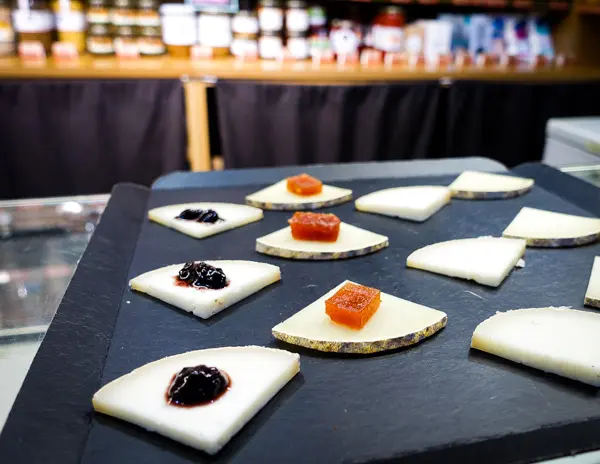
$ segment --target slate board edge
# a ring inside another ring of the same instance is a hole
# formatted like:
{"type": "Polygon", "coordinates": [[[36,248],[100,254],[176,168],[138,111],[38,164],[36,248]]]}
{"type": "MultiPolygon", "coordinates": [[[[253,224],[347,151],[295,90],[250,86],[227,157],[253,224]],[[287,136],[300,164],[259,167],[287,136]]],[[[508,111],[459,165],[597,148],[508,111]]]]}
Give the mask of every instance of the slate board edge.
{"type": "Polygon", "coordinates": [[[126,277],[144,217],[149,193],[147,188],[131,184],[119,184],[113,189],[109,203],[84,253],[33,362],[0,436],[0,462],[59,462],[63,463],[78,462],[86,442],[91,421],[90,406],[91,396],[99,388],[105,361],[126,283],[126,277]],[[88,281],[98,279],[98,286],[90,286],[88,281]]]}

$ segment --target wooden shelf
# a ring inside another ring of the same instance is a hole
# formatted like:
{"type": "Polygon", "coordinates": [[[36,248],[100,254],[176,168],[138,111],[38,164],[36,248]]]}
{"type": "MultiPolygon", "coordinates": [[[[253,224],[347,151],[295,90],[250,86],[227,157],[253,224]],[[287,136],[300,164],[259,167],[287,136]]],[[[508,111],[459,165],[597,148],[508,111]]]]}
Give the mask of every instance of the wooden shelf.
{"type": "Polygon", "coordinates": [[[39,78],[97,78],[101,79],[114,78],[130,79],[147,78],[164,78],[199,79],[209,83],[219,79],[238,79],[295,82],[307,82],[339,84],[352,82],[453,79],[469,79],[527,81],[560,81],[590,79],[600,79],[600,68],[571,67],[554,69],[502,69],[434,70],[418,69],[412,70],[399,67],[385,67],[381,65],[365,67],[347,65],[343,68],[335,64],[315,65],[310,61],[293,63],[282,63],[263,61],[241,63],[232,58],[212,61],[195,62],[168,58],[144,58],[137,60],[125,61],[112,58],[95,59],[85,55],[77,63],[69,64],[57,63],[50,59],[40,64],[26,64],[15,58],[0,58],[0,78],[8,79],[39,78]]]}

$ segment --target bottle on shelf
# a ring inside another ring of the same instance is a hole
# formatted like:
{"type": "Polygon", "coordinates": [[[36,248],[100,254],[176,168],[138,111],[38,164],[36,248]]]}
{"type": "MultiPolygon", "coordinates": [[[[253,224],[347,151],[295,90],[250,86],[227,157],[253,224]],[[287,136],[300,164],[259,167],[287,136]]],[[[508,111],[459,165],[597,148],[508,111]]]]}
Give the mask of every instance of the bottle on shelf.
{"type": "Polygon", "coordinates": [[[13,55],[15,51],[15,36],[13,26],[12,28],[10,1],[8,0],[0,0],[0,57],[9,56],[13,55]]]}
{"type": "Polygon", "coordinates": [[[14,27],[17,37],[19,43],[32,42],[40,44],[46,54],[50,53],[53,41],[54,21],[54,16],[48,2],[44,0],[17,0],[16,7],[13,11],[12,15],[14,27]]]}
{"type": "Polygon", "coordinates": [[[86,19],[84,9],[84,5],[82,0],[53,0],[52,6],[56,19],[56,25],[58,36],[58,40],[63,43],[72,44],[79,54],[83,53],[86,47],[86,19]]]}

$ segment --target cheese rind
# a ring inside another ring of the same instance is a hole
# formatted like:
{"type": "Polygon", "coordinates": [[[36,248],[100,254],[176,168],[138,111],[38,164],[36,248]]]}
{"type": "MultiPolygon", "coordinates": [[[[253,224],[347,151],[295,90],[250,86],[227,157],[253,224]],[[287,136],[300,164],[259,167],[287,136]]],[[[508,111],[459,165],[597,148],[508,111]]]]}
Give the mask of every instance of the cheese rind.
{"type": "Polygon", "coordinates": [[[198,289],[187,286],[176,286],[175,280],[184,263],[168,266],[141,274],[130,281],[130,287],[134,290],[147,294],[195,315],[201,318],[206,319],[273,283],[281,279],[280,267],[269,264],[251,261],[204,261],[208,264],[222,269],[230,283],[223,289],[198,289]]]}
{"type": "Polygon", "coordinates": [[[566,214],[527,207],[523,207],[501,235],[505,237],[526,239],[528,247],[563,247],[578,246],[594,242],[600,239],[600,219],[566,214]]]}
{"type": "Polygon", "coordinates": [[[288,382],[300,371],[299,355],[282,350],[253,346],[219,348],[193,351],[161,359],[142,366],[102,387],[94,396],[92,401],[95,411],[124,420],[210,454],[215,454],[288,382]],[[231,387],[214,402],[196,407],[177,407],[166,403],[165,394],[173,376],[183,368],[202,364],[226,371],[231,381],[231,387]]]}
{"type": "Polygon", "coordinates": [[[152,209],[148,213],[148,218],[152,221],[173,229],[190,236],[200,239],[242,226],[259,220],[263,218],[263,210],[249,206],[229,203],[205,202],[197,203],[175,204],[152,209]],[[211,209],[215,210],[220,217],[225,220],[214,223],[201,223],[194,221],[175,219],[184,209],[200,209],[204,210],[211,209]]]}
{"type": "Polygon", "coordinates": [[[454,240],[436,243],[414,251],[407,259],[407,266],[448,276],[472,280],[484,285],[495,287],[499,286],[525,253],[526,244],[525,240],[489,237],[474,238],[454,240]]]}
{"type": "Polygon", "coordinates": [[[352,199],[352,192],[351,190],[323,184],[321,193],[313,195],[303,196],[292,193],[287,190],[287,180],[285,179],[279,182],[247,196],[245,200],[248,205],[268,210],[310,210],[322,208],[344,203],[352,199]]]}
{"type": "Polygon", "coordinates": [[[389,245],[388,237],[342,222],[337,240],[333,242],[324,242],[304,240],[295,240],[292,236],[290,226],[259,238],[256,241],[256,252],[291,259],[320,260],[329,260],[350,258],[375,252],[389,245]]]}
{"type": "Polygon", "coordinates": [[[564,307],[530,308],[498,313],[478,325],[473,334],[471,347],[525,365],[592,385],[596,387],[600,386],[600,340],[597,335],[600,331],[600,314],[590,312],[574,310],[564,307]]]}
{"type": "Polygon", "coordinates": [[[426,220],[451,201],[451,192],[447,187],[439,186],[413,186],[411,187],[403,187],[393,188],[376,191],[361,197],[356,200],[355,205],[356,209],[360,211],[385,215],[420,222],[422,222],[426,220]]]}
{"type": "Polygon", "coordinates": [[[585,296],[584,304],[590,306],[600,309],[600,256],[595,256],[594,262],[588,285],[585,296]]]}
{"type": "Polygon", "coordinates": [[[522,195],[530,191],[535,183],[533,179],[474,171],[465,171],[449,185],[454,198],[477,200],[507,199],[522,195]]]}
{"type": "Polygon", "coordinates": [[[321,351],[341,353],[369,354],[413,345],[441,330],[447,324],[447,315],[440,311],[424,306],[381,292],[381,302],[378,309],[364,326],[357,330],[332,321],[325,311],[325,302],[349,281],[345,281],[312,303],[272,329],[273,336],[285,342],[321,351]]]}

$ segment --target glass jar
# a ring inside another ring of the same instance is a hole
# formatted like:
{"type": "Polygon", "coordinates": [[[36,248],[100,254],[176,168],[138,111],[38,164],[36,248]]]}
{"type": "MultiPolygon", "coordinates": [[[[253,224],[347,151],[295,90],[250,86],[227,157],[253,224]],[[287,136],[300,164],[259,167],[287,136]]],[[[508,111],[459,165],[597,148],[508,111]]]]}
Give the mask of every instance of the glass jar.
{"type": "Polygon", "coordinates": [[[138,43],[139,53],[144,56],[159,56],[165,54],[166,48],[162,40],[162,35],[161,28],[156,26],[145,26],[140,29],[138,43]]]}
{"type": "Polygon", "coordinates": [[[348,20],[333,20],[330,33],[330,41],[333,52],[337,55],[352,55],[359,52],[361,41],[361,34],[359,25],[352,21],[348,20]]]}
{"type": "Polygon", "coordinates": [[[395,6],[389,6],[380,10],[379,14],[375,17],[372,28],[372,39],[374,48],[383,52],[391,52],[396,53],[402,51],[403,41],[403,27],[405,23],[405,17],[402,9],[395,6]]]}
{"type": "Polygon", "coordinates": [[[266,59],[271,60],[279,58],[281,56],[283,48],[283,44],[281,36],[276,32],[263,32],[260,37],[258,45],[259,55],[261,59],[266,59]]]}
{"type": "Polygon", "coordinates": [[[78,53],[83,53],[86,47],[86,39],[85,35],[86,21],[83,2],[80,0],[54,0],[52,4],[52,8],[56,16],[56,23],[58,34],[58,40],[62,42],[73,44],[78,53]]]}
{"type": "Polygon", "coordinates": [[[15,51],[14,36],[14,32],[11,21],[11,12],[9,0],[0,0],[0,56],[8,56],[13,55],[15,51]]]}
{"type": "Polygon", "coordinates": [[[86,17],[88,24],[110,24],[110,8],[109,4],[110,0],[89,0],[87,12],[86,17]]]}
{"type": "Polygon", "coordinates": [[[113,36],[111,32],[111,28],[109,24],[101,23],[90,23],[88,29],[86,47],[88,53],[95,56],[106,56],[114,54],[113,36]]]}
{"type": "Polygon", "coordinates": [[[158,0],[139,0],[138,6],[137,17],[137,25],[142,27],[146,26],[151,27],[160,27],[161,23],[159,11],[159,4],[158,0]]]}
{"type": "Polygon", "coordinates": [[[163,41],[167,48],[169,55],[180,58],[185,57],[189,59],[191,48],[196,42],[197,32],[197,22],[194,6],[185,4],[162,4],[160,10],[162,27],[163,41]]]}
{"type": "Polygon", "coordinates": [[[120,50],[131,50],[134,46],[137,50],[138,42],[138,38],[136,28],[133,26],[115,26],[114,29],[114,38],[113,40],[115,52],[120,53],[120,50]]]}
{"type": "Polygon", "coordinates": [[[232,30],[233,34],[254,34],[254,35],[258,34],[259,29],[258,20],[257,14],[255,12],[246,10],[241,10],[232,18],[232,30]]]}
{"type": "Polygon", "coordinates": [[[260,30],[264,32],[275,32],[280,33],[283,28],[283,10],[279,1],[277,0],[259,0],[258,17],[260,30]]]}
{"type": "Polygon", "coordinates": [[[232,43],[230,49],[232,55],[239,58],[244,57],[254,57],[258,56],[258,43],[257,34],[243,33],[234,33],[232,43]]]}
{"type": "Polygon", "coordinates": [[[231,17],[226,13],[218,9],[209,9],[200,13],[198,24],[198,41],[200,45],[212,49],[212,57],[220,57],[228,55],[232,40],[231,17]]]}
{"type": "Polygon", "coordinates": [[[122,26],[129,26],[131,27],[137,25],[137,9],[134,0],[114,0],[113,7],[111,11],[111,22],[115,27],[122,26]]]}
{"type": "Polygon", "coordinates": [[[298,32],[305,33],[309,28],[309,19],[307,5],[304,0],[290,0],[287,2],[286,17],[286,30],[289,32],[298,32]]]}
{"type": "Polygon", "coordinates": [[[290,56],[296,60],[304,60],[308,59],[310,53],[309,42],[306,32],[288,32],[287,38],[286,42],[287,50],[290,56]]]}
{"type": "Polygon", "coordinates": [[[32,41],[36,41],[41,43],[46,53],[50,53],[53,40],[54,17],[48,3],[44,0],[18,0],[16,8],[12,13],[13,23],[19,42],[32,41]]]}

